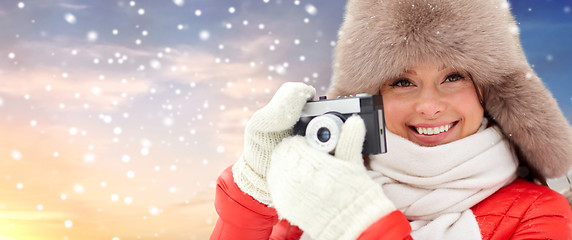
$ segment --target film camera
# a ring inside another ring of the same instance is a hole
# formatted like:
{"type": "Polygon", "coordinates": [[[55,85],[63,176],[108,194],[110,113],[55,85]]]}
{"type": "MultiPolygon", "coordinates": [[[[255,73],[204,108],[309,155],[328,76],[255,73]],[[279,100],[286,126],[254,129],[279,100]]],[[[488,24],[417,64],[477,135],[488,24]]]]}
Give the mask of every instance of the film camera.
{"type": "Polygon", "coordinates": [[[386,152],[385,127],[382,100],[380,95],[358,94],[354,96],[340,97],[336,99],[328,99],[324,96],[320,97],[318,101],[308,101],[303,108],[301,116],[299,120],[294,127],[294,134],[304,136],[309,144],[311,146],[322,151],[332,153],[336,146],[341,132],[341,127],[347,118],[354,114],[359,115],[364,121],[366,129],[365,139],[362,154],[366,155],[384,153],[386,152]]]}

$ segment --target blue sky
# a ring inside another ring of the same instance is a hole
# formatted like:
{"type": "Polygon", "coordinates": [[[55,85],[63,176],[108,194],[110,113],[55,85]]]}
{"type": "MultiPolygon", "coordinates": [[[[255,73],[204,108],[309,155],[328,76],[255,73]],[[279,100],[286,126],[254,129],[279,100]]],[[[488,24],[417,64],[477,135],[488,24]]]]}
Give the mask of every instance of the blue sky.
{"type": "Polygon", "coordinates": [[[572,121],[572,83],[571,79],[572,75],[572,14],[570,14],[571,1],[543,1],[525,0],[523,1],[511,1],[512,10],[519,23],[522,44],[529,62],[551,91],[558,101],[560,106],[565,111],[569,121],[572,121]]]}
{"type": "MultiPolygon", "coordinates": [[[[284,81],[302,81],[315,86],[320,94],[324,94],[331,74],[331,54],[343,16],[345,1],[295,0],[133,0],[86,1],[74,0],[17,0],[0,2],[0,88],[0,191],[5,198],[0,201],[0,239],[60,239],[67,237],[74,239],[126,239],[158,237],[164,239],[205,239],[214,225],[216,216],[212,205],[217,174],[237,159],[242,149],[242,134],[245,123],[255,110],[263,106],[284,81]]],[[[517,0],[510,3],[519,24],[522,43],[530,63],[557,99],[568,119],[572,121],[572,12],[572,0],[517,0]]]]}

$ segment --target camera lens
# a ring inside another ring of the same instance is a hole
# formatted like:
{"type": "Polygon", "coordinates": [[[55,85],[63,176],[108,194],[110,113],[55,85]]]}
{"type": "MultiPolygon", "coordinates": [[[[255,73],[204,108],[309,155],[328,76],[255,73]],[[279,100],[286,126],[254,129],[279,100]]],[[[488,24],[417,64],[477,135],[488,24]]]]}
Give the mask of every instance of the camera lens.
{"type": "Polygon", "coordinates": [[[306,127],[305,137],[309,145],[319,150],[326,152],[331,152],[335,149],[340,135],[341,129],[342,124],[343,126],[343,121],[338,115],[327,113],[326,114],[318,116],[314,118],[310,121],[306,127]]]}
{"type": "Polygon", "coordinates": [[[318,140],[325,143],[326,142],[330,139],[331,135],[331,133],[329,129],[325,127],[323,127],[318,130],[317,135],[318,140]]]}

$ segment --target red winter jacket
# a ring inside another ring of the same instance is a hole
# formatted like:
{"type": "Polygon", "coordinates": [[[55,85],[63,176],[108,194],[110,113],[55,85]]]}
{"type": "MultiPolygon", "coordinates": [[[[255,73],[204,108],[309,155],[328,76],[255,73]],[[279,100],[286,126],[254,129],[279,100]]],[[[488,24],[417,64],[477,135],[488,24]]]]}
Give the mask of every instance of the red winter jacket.
{"type": "MultiPolygon", "coordinates": [[[[546,239],[561,240],[572,239],[572,211],[566,199],[560,194],[548,188],[520,179],[516,180],[473,207],[472,209],[480,228],[483,239],[499,240],[514,239],[546,239]]],[[[218,177],[215,201],[215,207],[219,217],[214,230],[210,238],[212,240],[227,239],[270,240],[298,240],[303,233],[300,229],[290,224],[285,220],[279,221],[275,209],[268,207],[242,192],[234,182],[231,167],[229,167],[218,177]]],[[[409,222],[400,211],[394,211],[371,225],[357,238],[361,240],[372,239],[412,239],[409,235],[411,231],[409,222]]]]}

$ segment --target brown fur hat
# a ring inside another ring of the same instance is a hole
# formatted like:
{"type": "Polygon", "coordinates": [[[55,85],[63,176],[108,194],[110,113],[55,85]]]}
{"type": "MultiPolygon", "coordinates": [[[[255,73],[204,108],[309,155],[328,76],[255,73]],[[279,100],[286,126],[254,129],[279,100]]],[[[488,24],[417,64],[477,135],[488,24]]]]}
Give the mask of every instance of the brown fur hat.
{"type": "Polygon", "coordinates": [[[484,107],[489,117],[501,127],[503,132],[516,149],[520,160],[530,167],[539,177],[549,178],[560,177],[567,173],[572,163],[572,131],[570,125],[564,117],[555,100],[529,65],[525,57],[519,40],[518,29],[506,0],[348,0],[345,18],[339,34],[339,39],[335,50],[333,79],[328,93],[329,97],[341,96],[365,92],[371,94],[378,93],[381,85],[388,79],[396,77],[407,69],[423,61],[432,61],[469,72],[477,86],[483,91],[484,107]]]}

